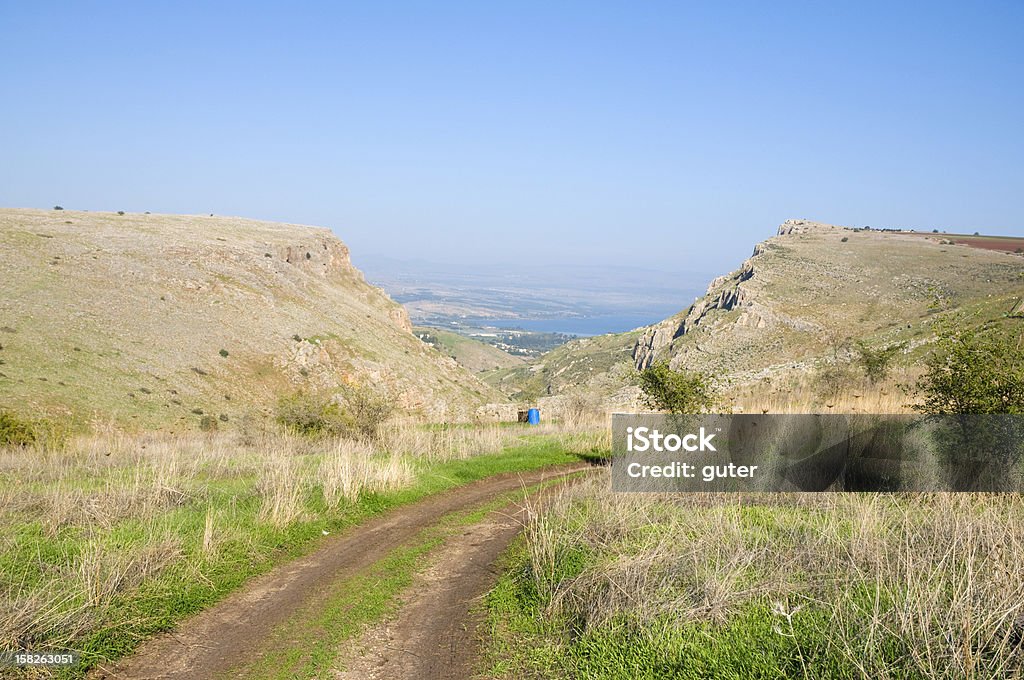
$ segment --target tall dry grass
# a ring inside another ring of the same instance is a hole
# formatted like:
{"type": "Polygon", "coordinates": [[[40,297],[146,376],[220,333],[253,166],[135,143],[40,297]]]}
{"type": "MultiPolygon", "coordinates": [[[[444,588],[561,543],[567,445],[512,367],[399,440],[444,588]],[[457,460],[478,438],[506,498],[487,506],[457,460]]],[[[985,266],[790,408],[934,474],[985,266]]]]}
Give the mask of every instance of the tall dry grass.
{"type": "Polygon", "coordinates": [[[532,512],[524,530],[529,570],[550,616],[570,621],[583,630],[622,625],[624,620],[652,631],[704,622],[722,624],[750,606],[760,606],[779,634],[805,641],[799,650],[810,666],[825,654],[852,675],[867,678],[977,678],[1020,677],[1024,652],[1024,497],[1008,494],[694,494],[666,495],[613,493],[602,479],[572,487],[532,512]],[[567,570],[566,565],[583,562],[583,568],[567,570]]]}
{"type": "MultiPolygon", "coordinates": [[[[106,612],[121,605],[146,581],[161,576],[170,566],[201,581],[204,561],[216,559],[223,546],[257,541],[259,532],[283,536],[296,520],[315,520],[325,509],[342,511],[365,494],[392,491],[412,484],[424,464],[496,453],[524,441],[525,428],[492,426],[464,427],[428,427],[412,423],[388,423],[376,441],[303,438],[275,431],[193,434],[131,434],[100,424],[92,434],[73,438],[60,448],[0,448],[0,575],[0,649],[73,647],[100,625],[110,626],[106,612]]],[[[550,426],[528,430],[532,434],[552,434],[557,430],[550,426]]]]}
{"type": "Polygon", "coordinates": [[[917,400],[909,386],[916,382],[920,371],[914,368],[900,368],[885,380],[874,384],[863,378],[848,377],[839,389],[834,390],[824,389],[813,374],[801,373],[780,377],[773,381],[739,387],[727,395],[726,404],[729,410],[738,413],[769,413],[800,414],[804,413],[879,414],[912,413],[917,400]]]}

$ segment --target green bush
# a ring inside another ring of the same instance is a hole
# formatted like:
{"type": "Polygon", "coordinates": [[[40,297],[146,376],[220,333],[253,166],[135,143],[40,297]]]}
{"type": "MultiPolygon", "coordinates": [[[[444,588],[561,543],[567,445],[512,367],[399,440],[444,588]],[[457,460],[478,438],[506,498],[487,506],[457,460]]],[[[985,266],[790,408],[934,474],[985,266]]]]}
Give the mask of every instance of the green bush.
{"type": "Polygon", "coordinates": [[[898,343],[874,350],[863,341],[858,341],[854,344],[857,355],[857,362],[868,380],[873,384],[880,382],[888,376],[893,361],[899,352],[904,349],[906,343],[898,343]]]}
{"type": "Polygon", "coordinates": [[[926,371],[916,385],[924,400],[915,407],[920,411],[935,414],[1024,414],[1024,352],[1021,348],[1021,339],[1007,329],[961,327],[955,321],[940,327],[935,348],[926,360],[926,371]]]}
{"type": "Polygon", "coordinates": [[[812,385],[815,395],[823,399],[834,399],[854,382],[855,375],[849,364],[838,361],[821,364],[814,373],[812,385]]]}
{"type": "Polygon", "coordinates": [[[13,446],[28,446],[38,442],[41,434],[36,423],[20,418],[10,411],[0,409],[0,445],[13,446]]]}
{"type": "Polygon", "coordinates": [[[32,445],[53,448],[63,445],[71,434],[72,423],[45,418],[37,418],[33,419],[22,417],[7,409],[0,408],[0,446],[28,446],[32,445]]]}
{"type": "Polygon", "coordinates": [[[279,399],[276,411],[276,421],[294,433],[309,436],[337,436],[373,439],[377,437],[380,426],[394,413],[390,401],[366,387],[347,387],[335,393],[319,394],[300,391],[279,399]]]}
{"type": "Polygon", "coordinates": [[[697,372],[672,370],[667,362],[659,362],[641,371],[637,377],[648,407],[677,414],[692,414],[708,412],[716,405],[717,398],[712,380],[707,376],[697,372]]]}

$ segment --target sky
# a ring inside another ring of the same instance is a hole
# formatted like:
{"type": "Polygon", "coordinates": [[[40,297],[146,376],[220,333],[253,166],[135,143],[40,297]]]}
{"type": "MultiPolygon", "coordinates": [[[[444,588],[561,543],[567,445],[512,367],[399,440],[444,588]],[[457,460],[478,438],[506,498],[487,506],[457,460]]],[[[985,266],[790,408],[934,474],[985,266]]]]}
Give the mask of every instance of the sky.
{"type": "Polygon", "coordinates": [[[237,215],[331,227],[352,248],[354,257],[375,255],[443,262],[626,265],[685,271],[728,272],[787,217],[844,224],[1024,235],[1024,6],[1023,2],[707,2],[362,2],[358,3],[0,2],[0,206],[237,215]]]}

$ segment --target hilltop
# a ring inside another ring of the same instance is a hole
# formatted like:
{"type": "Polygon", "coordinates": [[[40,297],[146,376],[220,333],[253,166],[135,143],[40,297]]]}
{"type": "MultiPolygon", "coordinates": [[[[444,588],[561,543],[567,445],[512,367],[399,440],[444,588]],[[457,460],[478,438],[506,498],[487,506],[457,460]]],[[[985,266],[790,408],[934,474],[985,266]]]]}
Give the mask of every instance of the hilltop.
{"type": "Polygon", "coordinates": [[[300,390],[331,389],[343,384],[364,385],[388,395],[399,408],[431,418],[465,418],[481,403],[501,401],[502,397],[453,361],[414,337],[405,309],[367,282],[350,261],[348,248],[327,229],[226,217],[0,209],[0,268],[4,273],[4,294],[0,302],[0,405],[22,412],[106,418],[149,425],[195,425],[204,414],[229,422],[245,416],[268,414],[279,396],[300,390]]]}
{"type": "Polygon", "coordinates": [[[991,239],[844,227],[805,220],[789,220],[779,227],[776,235],[754,246],[752,255],[733,272],[712,280],[704,295],[679,313],[659,323],[631,332],[573,342],[549,353],[527,367],[491,373],[487,380],[515,396],[591,391],[607,397],[625,386],[628,368],[642,369],[657,361],[668,361],[673,368],[697,369],[728,379],[734,387],[806,372],[826,362],[847,358],[851,339],[877,346],[906,342],[905,361],[912,361],[933,336],[932,323],[942,313],[958,311],[977,321],[1012,318],[1016,322],[1024,295],[1024,258],[1013,252],[1024,239],[991,239]]]}

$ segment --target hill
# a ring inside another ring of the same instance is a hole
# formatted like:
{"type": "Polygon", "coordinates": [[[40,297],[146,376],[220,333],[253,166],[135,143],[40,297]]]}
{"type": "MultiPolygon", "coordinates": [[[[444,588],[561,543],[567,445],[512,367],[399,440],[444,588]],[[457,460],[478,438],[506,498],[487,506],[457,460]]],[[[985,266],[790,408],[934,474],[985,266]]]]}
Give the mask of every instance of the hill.
{"type": "Polygon", "coordinates": [[[821,358],[832,355],[850,338],[878,345],[906,342],[911,351],[932,338],[931,324],[940,313],[957,311],[980,320],[1005,318],[1024,295],[1024,257],[996,250],[959,245],[943,239],[922,237],[917,234],[846,228],[803,220],[790,220],[780,226],[777,236],[757,245],[752,256],[735,271],[712,282],[704,296],[682,313],[646,330],[634,348],[633,357],[638,369],[665,359],[675,367],[683,366],[716,372],[747,382],[787,371],[805,369],[821,358]]]}
{"type": "Polygon", "coordinates": [[[435,328],[416,326],[413,330],[415,335],[424,342],[436,348],[443,354],[450,357],[467,369],[473,372],[479,372],[523,365],[526,360],[522,357],[512,355],[492,345],[458,333],[435,328]]]}
{"type": "Polygon", "coordinates": [[[1013,252],[1024,239],[998,239],[999,248],[990,247],[994,239],[950,237],[944,235],[848,228],[803,220],[790,220],[779,227],[777,235],[755,246],[752,255],[738,269],[711,282],[705,294],[686,309],[660,323],[629,333],[605,336],[592,343],[569,343],[527,367],[488,376],[489,381],[510,394],[535,393],[542,381],[552,394],[589,390],[608,395],[625,384],[624,380],[610,380],[601,368],[629,364],[640,370],[657,361],[668,361],[672,367],[704,370],[728,379],[732,385],[752,384],[790,374],[804,373],[823,363],[849,357],[851,339],[878,346],[906,342],[905,361],[912,362],[931,338],[934,319],[947,312],[960,312],[978,321],[1002,319],[1017,323],[1024,292],[1024,258],[1013,252]]]}
{"type": "Polygon", "coordinates": [[[528,401],[573,390],[585,388],[607,396],[621,387],[632,362],[633,350],[643,331],[638,330],[619,334],[611,334],[575,339],[548,352],[528,364],[486,372],[483,377],[486,382],[518,401],[528,401]]]}
{"type": "Polygon", "coordinates": [[[226,217],[127,214],[0,209],[0,269],[4,274],[4,292],[0,305],[0,405],[24,412],[107,418],[147,425],[195,425],[204,414],[229,422],[246,415],[267,414],[280,395],[300,390],[332,389],[342,384],[364,384],[387,394],[400,408],[432,418],[465,418],[480,404],[503,398],[453,361],[414,337],[404,309],[366,281],[350,261],[348,248],[327,229],[226,217]]]}

